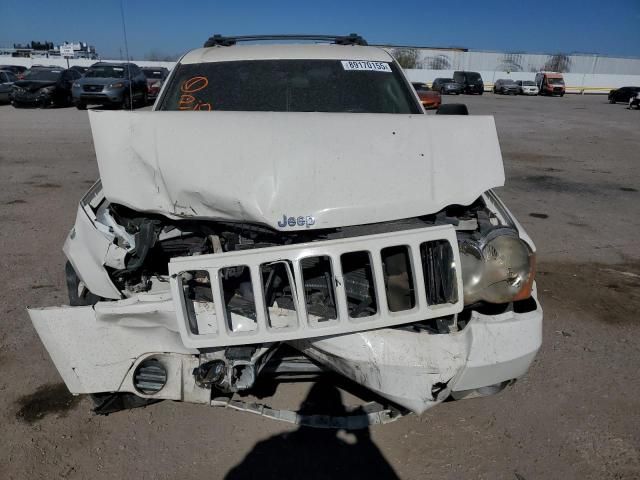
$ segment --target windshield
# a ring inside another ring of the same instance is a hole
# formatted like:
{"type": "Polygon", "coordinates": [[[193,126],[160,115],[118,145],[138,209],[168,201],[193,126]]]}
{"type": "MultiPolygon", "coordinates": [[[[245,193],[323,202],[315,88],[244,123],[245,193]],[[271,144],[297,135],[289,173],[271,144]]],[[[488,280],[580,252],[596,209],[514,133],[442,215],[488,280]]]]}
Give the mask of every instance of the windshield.
{"type": "Polygon", "coordinates": [[[531,81],[522,81],[522,85],[525,86],[534,86],[536,85],[535,82],[531,81]]]}
{"type": "Polygon", "coordinates": [[[24,79],[27,80],[52,81],[57,81],[59,78],[62,71],[60,70],[32,69],[25,73],[24,79]]]}
{"type": "Polygon", "coordinates": [[[321,60],[257,60],[253,61],[237,61],[179,65],[162,101],[160,110],[204,110],[302,112],[407,113],[422,113],[401,74],[392,63],[383,62],[321,60]]]}
{"type": "Polygon", "coordinates": [[[502,79],[504,80],[500,80],[500,84],[501,83],[505,85],[515,85],[515,81],[514,80],[506,79],[502,79]]]}
{"type": "Polygon", "coordinates": [[[163,72],[161,71],[147,70],[143,70],[144,76],[148,79],[162,79],[163,77],[163,72]]]}
{"type": "Polygon", "coordinates": [[[553,78],[547,77],[547,83],[553,85],[564,85],[564,82],[562,78],[553,78]]]}
{"type": "Polygon", "coordinates": [[[475,72],[467,72],[466,75],[467,82],[481,82],[482,80],[480,74],[475,72]]]}
{"type": "Polygon", "coordinates": [[[92,78],[125,78],[125,68],[116,66],[93,66],[85,73],[85,77],[92,78]]]}

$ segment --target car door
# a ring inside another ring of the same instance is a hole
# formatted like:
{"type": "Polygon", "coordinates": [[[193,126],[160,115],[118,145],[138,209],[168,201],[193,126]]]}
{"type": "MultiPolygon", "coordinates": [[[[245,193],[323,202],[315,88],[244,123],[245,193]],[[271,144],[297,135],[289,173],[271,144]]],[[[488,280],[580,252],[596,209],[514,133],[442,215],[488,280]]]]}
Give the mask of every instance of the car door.
{"type": "Polygon", "coordinates": [[[11,85],[12,85],[8,76],[5,72],[0,72],[0,97],[3,99],[7,97],[11,89],[11,85]]]}

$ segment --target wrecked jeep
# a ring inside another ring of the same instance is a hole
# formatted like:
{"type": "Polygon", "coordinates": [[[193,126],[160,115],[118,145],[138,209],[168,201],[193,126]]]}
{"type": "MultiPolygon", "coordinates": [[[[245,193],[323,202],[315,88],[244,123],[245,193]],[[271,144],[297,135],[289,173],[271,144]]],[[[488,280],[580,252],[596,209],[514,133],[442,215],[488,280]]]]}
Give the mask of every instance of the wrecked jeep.
{"type": "Polygon", "coordinates": [[[92,395],[102,413],[165,399],[239,408],[300,424],[308,420],[292,411],[280,411],[241,401],[258,383],[303,374],[342,376],[374,393],[378,406],[361,409],[368,423],[385,422],[408,410],[418,414],[442,401],[496,393],[526,372],[541,344],[542,311],[535,294],[535,244],[492,189],[504,185],[504,171],[494,120],[488,116],[427,115],[401,68],[385,50],[369,47],[361,37],[303,38],[327,43],[236,44],[246,38],[212,37],[204,47],[185,54],[170,74],[152,111],[89,111],[100,179],[80,201],[75,224],[65,243],[70,306],[28,309],[32,322],[71,393],[92,395]]]}

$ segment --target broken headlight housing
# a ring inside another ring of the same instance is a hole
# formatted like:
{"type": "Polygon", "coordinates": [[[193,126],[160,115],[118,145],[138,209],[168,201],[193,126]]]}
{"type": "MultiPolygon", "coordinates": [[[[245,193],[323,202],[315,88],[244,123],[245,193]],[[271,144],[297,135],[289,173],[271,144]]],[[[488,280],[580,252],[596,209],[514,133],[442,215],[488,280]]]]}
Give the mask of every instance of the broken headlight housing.
{"type": "Polygon", "coordinates": [[[464,304],[469,305],[482,301],[499,304],[526,299],[530,297],[535,275],[535,254],[528,245],[518,235],[516,231],[506,228],[498,228],[491,231],[486,235],[479,239],[471,237],[459,241],[464,297],[464,304]]]}

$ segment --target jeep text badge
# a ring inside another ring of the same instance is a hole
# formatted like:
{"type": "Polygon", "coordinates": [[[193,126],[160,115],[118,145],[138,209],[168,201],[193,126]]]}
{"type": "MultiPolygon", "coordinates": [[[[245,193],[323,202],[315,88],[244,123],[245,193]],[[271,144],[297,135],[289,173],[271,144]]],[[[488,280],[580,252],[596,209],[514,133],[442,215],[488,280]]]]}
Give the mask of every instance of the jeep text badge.
{"type": "Polygon", "coordinates": [[[292,216],[288,218],[286,214],[283,214],[281,221],[278,221],[278,226],[281,228],[290,227],[294,227],[298,226],[301,227],[305,226],[308,228],[315,224],[315,217],[311,216],[300,216],[296,217],[292,216]]]}

